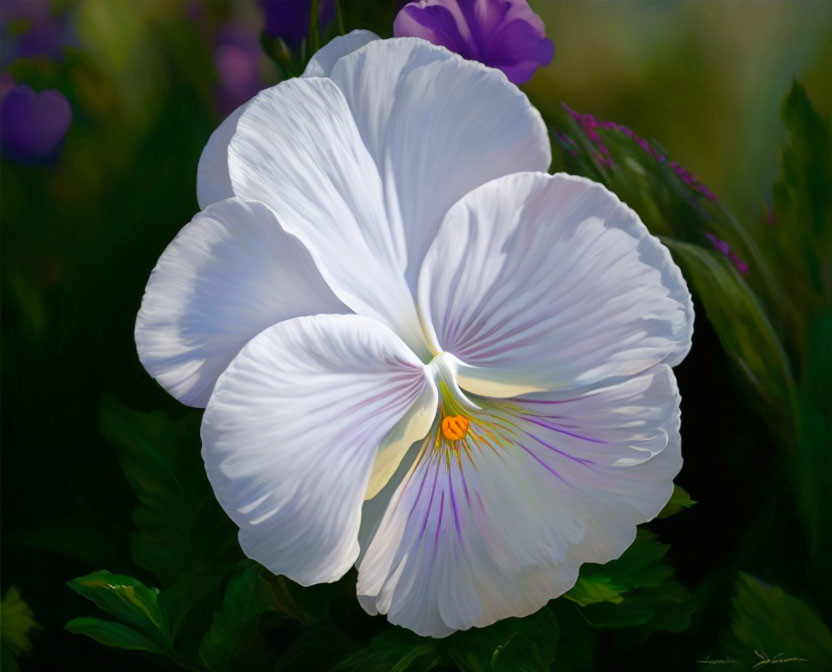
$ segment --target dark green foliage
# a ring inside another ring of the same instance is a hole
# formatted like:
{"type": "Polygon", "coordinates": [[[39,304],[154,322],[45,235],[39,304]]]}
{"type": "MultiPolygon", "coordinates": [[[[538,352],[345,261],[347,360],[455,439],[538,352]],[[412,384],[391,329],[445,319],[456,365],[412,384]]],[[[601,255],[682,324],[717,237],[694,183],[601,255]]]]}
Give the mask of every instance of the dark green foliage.
{"type": "Polygon", "coordinates": [[[738,578],[735,595],[733,599],[730,632],[726,639],[726,652],[745,669],[764,667],[765,660],[778,661],[776,669],[822,672],[832,669],[832,633],[811,606],[780,588],[766,583],[749,574],[741,573],[738,578]]]}
{"type": "Polygon", "coordinates": [[[555,658],[559,634],[558,622],[552,610],[546,607],[523,619],[509,618],[484,628],[476,628],[439,640],[422,638],[408,631],[398,628],[380,634],[371,641],[368,647],[349,656],[333,668],[333,672],[425,672],[432,669],[456,669],[462,672],[542,672],[549,669],[555,658]]]}
{"type": "Polygon", "coordinates": [[[736,361],[737,365],[765,401],[782,411],[789,408],[793,385],[786,355],[761,303],[749,285],[724,257],[717,252],[704,247],[667,238],[663,240],[670,248],[697,296],[704,306],[707,317],[715,329],[726,352],[736,361]]]}
{"type": "Polygon", "coordinates": [[[262,567],[250,561],[245,561],[230,579],[220,608],[215,611],[210,627],[199,647],[200,658],[206,668],[212,672],[220,672],[235,668],[231,665],[235,655],[257,632],[257,627],[260,617],[265,611],[275,608],[275,602],[269,586],[261,576],[262,567]]]}
{"type": "Polygon", "coordinates": [[[669,501],[662,511],[658,514],[657,518],[666,518],[682,510],[690,508],[696,503],[684,489],[676,483],[673,492],[669,501]]]}
{"type": "Polygon", "coordinates": [[[528,672],[546,670],[554,660],[559,634],[558,624],[553,612],[546,606],[533,615],[522,619],[506,619],[486,628],[470,630],[452,635],[442,647],[445,654],[461,672],[506,672],[513,670],[528,672]]]}
{"type": "Polygon", "coordinates": [[[421,638],[406,630],[397,628],[376,636],[367,648],[356,652],[332,668],[332,672],[425,672],[436,667],[440,662],[435,641],[421,638]]]}
{"type": "Polygon", "coordinates": [[[134,535],[131,547],[135,561],[139,566],[152,572],[163,585],[168,585],[188,574],[201,565],[221,562],[223,556],[234,550],[233,527],[216,502],[207,479],[199,452],[199,415],[190,412],[178,421],[174,421],[161,411],[150,414],[142,414],[107,399],[102,406],[101,433],[119,449],[122,470],[136,493],[140,505],[133,511],[133,520],[138,530],[134,535]]]}
{"type": "Polygon", "coordinates": [[[103,571],[99,571],[67,582],[70,588],[91,601],[98,607],[121,622],[116,623],[94,618],[75,618],[65,626],[70,632],[84,634],[95,639],[105,645],[166,655],[173,654],[171,629],[168,616],[159,603],[159,590],[147,587],[135,578],[103,571]]]}
{"type": "Polygon", "coordinates": [[[582,614],[590,624],[602,628],[619,628],[643,625],[647,634],[655,630],[681,631],[688,625],[694,606],[690,593],[673,578],[674,570],[664,561],[669,547],[656,541],[655,536],[644,530],[640,530],[636,540],[620,558],[603,565],[585,564],[581,569],[581,575],[575,587],[565,596],[580,606],[582,614]]]}

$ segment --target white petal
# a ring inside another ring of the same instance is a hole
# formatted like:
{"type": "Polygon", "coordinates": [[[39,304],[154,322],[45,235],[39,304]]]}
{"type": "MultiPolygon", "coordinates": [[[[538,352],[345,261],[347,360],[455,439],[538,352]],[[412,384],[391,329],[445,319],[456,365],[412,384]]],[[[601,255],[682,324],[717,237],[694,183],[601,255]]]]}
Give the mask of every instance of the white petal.
{"type": "Polygon", "coordinates": [[[237,124],[250,101],[247,101],[230,114],[211,135],[200,157],[197,169],[197,198],[200,208],[205,209],[211,204],[234,196],[228,169],[228,146],[236,130],[237,124]]]}
{"type": "Polygon", "coordinates": [[[602,186],[580,177],[525,173],[498,179],[468,194],[449,211],[426,258],[417,295],[427,335],[434,349],[450,352],[465,364],[457,369],[461,386],[475,393],[499,397],[540,390],[589,385],[612,377],[633,375],[660,362],[678,363],[690,348],[694,312],[686,284],[666,248],[648,232],[635,213],[602,186]]]}
{"type": "Polygon", "coordinates": [[[341,313],[349,311],[331,292],[319,274],[308,252],[297,239],[282,230],[271,211],[265,205],[231,199],[213,204],[193,219],[165,250],[150,277],[136,322],[135,335],[139,356],[146,369],[162,386],[183,403],[203,407],[207,402],[217,378],[246,343],[263,329],[285,319],[315,313],[341,313]]]}
{"type": "MultiPolygon", "coordinates": [[[[348,570],[358,555],[357,537],[363,501],[376,453],[382,441],[432,383],[420,361],[391,330],[375,321],[355,315],[337,316],[319,315],[286,321],[269,328],[251,340],[220,378],[205,413],[202,426],[203,454],[208,475],[220,504],[240,528],[239,540],[245,553],[275,573],[283,574],[304,585],[336,580],[348,570]]],[[[416,423],[411,431],[426,431],[416,423]]]]}
{"type": "Polygon", "coordinates": [[[531,398],[491,402],[479,399],[483,413],[473,416],[466,438],[434,448],[432,439],[395,494],[359,566],[358,592],[361,603],[370,613],[386,613],[390,621],[425,635],[440,637],[461,629],[484,626],[506,617],[529,615],[573,586],[582,562],[606,562],[619,556],[634,540],[636,525],[655,517],[672,494],[672,480],[680,468],[679,398],[671,370],[660,364],[640,376],[618,384],[571,395],[549,393],[531,398]]]}
{"type": "MultiPolygon", "coordinates": [[[[210,204],[234,196],[228,169],[228,146],[235,131],[240,117],[250,101],[247,101],[228,116],[212,134],[200,158],[197,174],[197,196],[200,207],[204,209],[210,204]]],[[[346,35],[337,37],[322,48],[312,57],[303,75],[305,77],[327,76],[338,59],[374,40],[380,39],[374,33],[364,30],[356,30],[346,35]]]]}
{"type": "Polygon", "coordinates": [[[427,353],[413,298],[403,276],[405,256],[403,237],[388,224],[380,176],[359,135],[340,89],[328,78],[293,79],[258,94],[242,116],[229,146],[229,169],[236,195],[265,203],[273,209],[285,230],[298,237],[311,252],[318,268],[336,295],[355,312],[381,320],[390,326],[420,355],[427,353]]]}
{"type": "Polygon", "coordinates": [[[370,31],[358,29],[341,36],[336,37],[320,49],[310,60],[303,74],[304,77],[328,77],[333,67],[338,60],[368,43],[380,39],[376,34],[370,31]]]}
{"type": "Polygon", "coordinates": [[[470,190],[494,178],[523,170],[547,170],[551,160],[549,137],[541,117],[522,92],[509,82],[501,72],[462,58],[442,48],[415,37],[374,41],[337,61],[329,77],[341,87],[357,123],[358,129],[384,180],[386,204],[392,226],[403,231],[407,249],[407,279],[414,290],[422,260],[448,208],[470,190]]]}
{"type": "Polygon", "coordinates": [[[377,453],[367,490],[364,499],[373,499],[385,487],[399,467],[405,455],[414,443],[414,437],[419,440],[428,432],[435,418],[438,399],[438,393],[435,384],[426,385],[408,413],[393,427],[381,443],[377,453]]]}

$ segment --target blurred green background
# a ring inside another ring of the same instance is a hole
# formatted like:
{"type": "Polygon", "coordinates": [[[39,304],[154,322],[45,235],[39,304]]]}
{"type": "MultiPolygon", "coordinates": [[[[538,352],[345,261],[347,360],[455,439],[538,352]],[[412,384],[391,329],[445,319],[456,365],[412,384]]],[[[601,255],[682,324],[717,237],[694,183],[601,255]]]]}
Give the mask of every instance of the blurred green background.
{"type": "MultiPolygon", "coordinates": [[[[16,14],[20,2],[3,3],[2,66],[19,83],[60,90],[72,106],[72,124],[56,156],[36,164],[3,159],[0,175],[2,234],[2,574],[4,647],[13,648],[22,670],[172,669],[173,664],[159,657],[107,648],[63,628],[67,620],[96,611],[64,583],[100,568],[137,577],[150,586],[161,582],[135,554],[136,496],[152,508],[161,491],[171,509],[190,506],[188,486],[166,472],[170,455],[183,450],[184,468],[199,472],[197,416],[172,401],[141,369],[131,333],[147,276],[167,243],[198,210],[195,192],[196,164],[205,141],[224,115],[256,88],[276,83],[282,72],[258,47],[263,21],[258,3],[226,0],[59,0],[49,5],[60,47],[48,55],[21,55],[19,45],[32,23],[16,14]],[[28,629],[13,598],[12,586],[31,609],[38,626],[28,629]],[[146,457],[157,450],[158,466],[146,457]]],[[[523,88],[548,120],[558,117],[563,100],[576,110],[621,123],[659,144],[719,196],[742,222],[756,221],[770,204],[785,132],[779,107],[794,78],[800,79],[818,111],[828,119],[832,106],[832,2],[712,2],[537,1],[533,3],[556,46],[555,60],[523,88]]],[[[796,595],[749,607],[756,615],[793,598],[813,603],[809,617],[795,607],[799,622],[820,632],[832,606],[827,576],[809,561],[794,501],[791,459],[778,436],[700,309],[693,352],[678,371],[683,398],[683,449],[687,461],[679,481],[699,504],[650,528],[667,544],[679,583],[694,596],[694,617],[680,634],[628,629],[589,631],[557,605],[561,634],[581,651],[561,658],[555,669],[696,669],[699,660],[724,654],[738,570],[747,571],[796,595]]],[[[251,657],[227,669],[325,669],[385,630],[383,620],[363,616],[352,595],[352,575],[325,593],[315,589],[292,594],[304,613],[316,614],[321,599],[329,605],[315,622],[270,623],[251,657]]],[[[219,517],[210,537],[188,540],[202,528],[180,531],[196,562],[236,562],[242,558],[225,523],[219,517]]],[[[390,35],[395,2],[344,2],[347,28],[368,27],[390,35]]],[[[778,669],[822,669],[823,652],[814,661],[785,663],[778,669]]],[[[830,519],[820,519],[821,531],[831,537],[830,519]]],[[[454,669],[443,657],[436,669],[454,669]]],[[[207,601],[206,620],[216,605],[207,601]]]]}

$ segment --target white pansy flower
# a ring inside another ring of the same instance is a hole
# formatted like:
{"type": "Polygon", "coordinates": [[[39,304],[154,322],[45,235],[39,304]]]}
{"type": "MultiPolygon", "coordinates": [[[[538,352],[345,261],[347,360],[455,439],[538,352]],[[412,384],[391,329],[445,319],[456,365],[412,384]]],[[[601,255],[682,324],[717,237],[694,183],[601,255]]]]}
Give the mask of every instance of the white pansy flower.
{"type": "Polygon", "coordinates": [[[135,328],[142,364],[176,399],[205,409],[202,430],[204,463],[218,500],[237,525],[243,552],[271,570],[305,585],[336,580],[357,564],[359,600],[365,609],[424,635],[437,636],[533,612],[574,585],[580,564],[615,559],[633,542],[637,524],[652,519],[668,500],[680,465],[679,396],[671,369],[690,348],[693,315],[688,289],[668,252],[629,209],[604,187],[583,178],[545,174],[551,160],[547,133],[539,114],[503,74],[417,39],[379,40],[363,30],[335,40],[314,57],[304,76],[267,89],[230,116],[212,136],[198,165],[199,213],[165,250],[149,281],[135,328]]]}

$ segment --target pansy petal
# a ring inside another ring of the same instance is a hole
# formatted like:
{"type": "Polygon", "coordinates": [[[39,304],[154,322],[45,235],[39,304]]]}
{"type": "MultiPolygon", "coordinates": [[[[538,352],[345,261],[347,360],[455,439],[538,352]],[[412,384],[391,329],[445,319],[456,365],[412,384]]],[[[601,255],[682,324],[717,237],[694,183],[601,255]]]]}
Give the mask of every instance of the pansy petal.
{"type": "Polygon", "coordinates": [[[676,365],[690,348],[694,312],[686,284],[666,248],[648,232],[635,213],[601,185],[580,177],[525,173],[498,179],[468,194],[449,211],[425,261],[419,285],[419,305],[428,338],[434,350],[450,352],[462,362],[457,371],[462,387],[480,395],[504,397],[533,391],[588,386],[612,377],[635,375],[662,361],[676,365]]]}
{"type": "Polygon", "coordinates": [[[314,54],[307,65],[303,77],[325,77],[329,76],[335,63],[341,58],[371,42],[380,39],[375,33],[367,30],[358,29],[334,38],[314,54]]]}
{"type": "Polygon", "coordinates": [[[391,622],[438,638],[457,630],[484,626],[504,617],[529,615],[572,587],[583,562],[604,563],[619,556],[635,539],[636,524],[652,519],[668,501],[681,463],[679,429],[679,397],[671,370],[663,364],[624,382],[571,394],[547,393],[525,398],[498,401],[477,399],[482,410],[471,415],[467,436],[454,442],[427,437],[423,453],[399,486],[360,563],[358,590],[361,603],[369,613],[386,613],[391,622]]]}
{"type": "Polygon", "coordinates": [[[238,121],[248,105],[248,100],[230,114],[211,135],[200,157],[197,169],[197,198],[200,208],[205,209],[211,204],[234,196],[228,169],[228,146],[236,130],[238,121]]]}
{"type": "MultiPolygon", "coordinates": [[[[219,503],[240,528],[239,539],[244,552],[276,574],[283,574],[304,585],[337,580],[357,559],[361,509],[377,450],[387,434],[421,400],[424,388],[434,383],[419,360],[391,330],[376,321],[356,315],[317,315],[286,321],[269,328],[250,341],[221,376],[205,412],[202,429],[203,453],[207,471],[219,503]]],[[[427,430],[427,425],[409,424],[411,443],[427,430]]]]}
{"type": "Polygon", "coordinates": [[[400,232],[390,227],[385,210],[381,178],[357,130],[350,111],[339,88],[328,78],[291,79],[258,94],[240,118],[229,148],[229,167],[234,193],[243,198],[262,201],[274,210],[283,228],[300,239],[310,251],[323,277],[339,298],[355,312],[386,322],[421,356],[426,350],[412,294],[403,277],[405,250],[400,232]]]}
{"type": "Polygon", "coordinates": [[[212,205],[198,215],[180,232],[163,253],[150,277],[136,322],[135,334],[139,357],[146,369],[165,389],[182,402],[194,406],[205,406],[219,376],[246,343],[263,329],[285,319],[315,313],[343,313],[349,311],[334,295],[320,276],[309,253],[297,239],[282,230],[271,211],[262,204],[230,199],[212,205]]]}
{"type": "MultiPolygon", "coordinates": [[[[200,207],[204,209],[210,204],[234,196],[228,169],[228,146],[235,131],[239,120],[250,101],[247,101],[228,116],[212,134],[200,157],[197,173],[197,196],[200,207]]],[[[342,57],[372,41],[379,39],[374,33],[364,30],[355,30],[346,35],[335,38],[317,52],[309,62],[303,75],[305,77],[316,77],[327,76],[336,62],[342,57]]]]}
{"type": "Polygon", "coordinates": [[[403,232],[407,250],[406,273],[410,286],[415,289],[421,263],[447,209],[468,191],[496,177],[524,170],[547,170],[551,160],[550,144],[544,122],[525,96],[498,71],[464,59],[442,48],[413,37],[372,42],[336,62],[330,76],[343,91],[360,133],[383,178],[386,203],[391,226],[403,232]]]}

